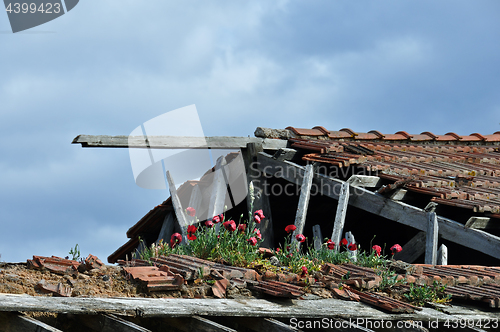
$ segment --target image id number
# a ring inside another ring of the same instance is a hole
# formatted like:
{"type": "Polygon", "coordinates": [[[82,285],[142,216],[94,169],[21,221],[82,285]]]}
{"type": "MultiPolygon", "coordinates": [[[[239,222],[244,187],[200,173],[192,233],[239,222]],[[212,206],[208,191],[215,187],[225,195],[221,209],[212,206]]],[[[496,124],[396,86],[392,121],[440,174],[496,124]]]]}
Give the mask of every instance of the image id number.
{"type": "Polygon", "coordinates": [[[16,13],[14,14],[23,13],[37,13],[35,12],[50,14],[54,13],[57,14],[61,12],[61,6],[59,2],[54,4],[50,3],[41,3],[38,7],[36,3],[21,3],[23,4],[17,3],[10,3],[6,8],[7,13],[16,13]]]}

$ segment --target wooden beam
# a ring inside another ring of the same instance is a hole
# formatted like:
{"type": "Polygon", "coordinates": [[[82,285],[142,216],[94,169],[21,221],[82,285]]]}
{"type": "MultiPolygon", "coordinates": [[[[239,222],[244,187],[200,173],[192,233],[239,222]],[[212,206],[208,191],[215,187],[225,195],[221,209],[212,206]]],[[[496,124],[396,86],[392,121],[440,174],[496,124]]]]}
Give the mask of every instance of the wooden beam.
{"type": "Polygon", "coordinates": [[[500,223],[491,221],[489,217],[470,217],[468,221],[466,222],[465,227],[473,229],[478,229],[483,230],[487,229],[489,230],[496,229],[500,229],[500,223]]]}
{"type": "Polygon", "coordinates": [[[219,299],[145,298],[89,298],[73,297],[69,298],[47,297],[7,294],[0,294],[0,311],[20,311],[77,314],[97,314],[102,313],[131,316],[150,317],[190,317],[195,315],[212,316],[229,316],[275,318],[288,318],[295,317],[345,319],[355,317],[360,319],[409,320],[431,321],[447,319],[456,319],[459,315],[463,318],[475,321],[498,318],[498,313],[494,312],[472,310],[455,305],[453,307],[453,316],[430,308],[425,308],[412,314],[402,313],[388,313],[356,301],[345,301],[337,299],[303,300],[272,300],[244,298],[234,299],[219,299]]]}
{"type": "Polygon", "coordinates": [[[9,331],[29,332],[27,331],[40,332],[62,332],[62,331],[49,325],[35,319],[31,317],[13,312],[0,312],[0,331],[11,332],[9,331]]]}
{"type": "Polygon", "coordinates": [[[350,184],[352,186],[357,187],[376,188],[381,187],[382,183],[382,181],[379,177],[375,176],[357,175],[352,175],[346,182],[350,184]]]}
{"type": "Polygon", "coordinates": [[[103,332],[113,332],[117,331],[124,332],[151,332],[151,330],[142,327],[134,323],[128,321],[122,318],[116,316],[112,314],[105,314],[101,315],[80,315],[76,316],[78,319],[78,323],[94,331],[103,332]]]}
{"type": "Polygon", "coordinates": [[[342,236],[349,199],[349,184],[345,181],[341,186],[338,202],[337,208],[331,240],[335,243],[336,250],[338,251],[340,247],[341,236],[342,236]]]}
{"type": "Polygon", "coordinates": [[[167,214],[164,219],[156,244],[158,244],[162,239],[164,243],[168,244],[172,235],[174,232],[175,223],[174,212],[172,211],[168,211],[167,214]]]}
{"type": "MultiPolygon", "coordinates": [[[[209,203],[208,210],[208,218],[212,218],[212,217],[224,212],[224,207],[226,199],[227,189],[226,175],[223,173],[226,171],[225,167],[227,164],[226,160],[224,156],[220,156],[217,160],[215,168],[215,173],[213,179],[212,186],[212,190],[209,203]]],[[[215,225],[217,232],[220,228],[220,222],[215,225]]]]}
{"type": "Polygon", "coordinates": [[[167,179],[172,202],[177,220],[179,224],[183,238],[183,242],[187,244],[187,228],[189,224],[186,218],[186,215],[183,208],[175,186],[175,183],[168,169],[166,173],[167,175],[167,179]]]}
{"type": "MultiPolygon", "coordinates": [[[[356,242],[354,236],[351,232],[346,232],[345,237],[348,243],[348,246],[352,244],[356,244],[356,242]]],[[[357,250],[350,250],[348,249],[349,258],[353,261],[356,262],[357,260],[357,250]]]]}
{"type": "MultiPolygon", "coordinates": [[[[421,209],[405,203],[391,200],[366,189],[358,187],[350,187],[351,197],[350,195],[349,204],[360,209],[417,229],[423,231],[427,231],[426,212],[421,209]]],[[[500,237],[478,230],[465,228],[464,225],[444,217],[438,216],[439,232],[441,237],[469,248],[479,251],[495,258],[500,259],[500,237]]],[[[284,161],[280,162],[275,160],[269,155],[265,153],[260,153],[258,157],[258,167],[262,172],[279,177],[296,184],[300,184],[304,171],[304,167],[288,161],[284,161]]],[[[341,186],[345,182],[325,175],[316,174],[313,181],[321,194],[332,198],[338,200],[341,186]]]]}
{"type": "Polygon", "coordinates": [[[248,143],[253,143],[262,144],[263,148],[267,150],[275,150],[287,147],[287,140],[275,139],[267,139],[252,137],[228,137],[224,136],[208,137],[161,136],[130,136],[86,135],[78,135],[72,142],[72,144],[80,144],[84,147],[131,148],[171,149],[200,149],[204,148],[217,149],[233,149],[246,148],[248,143]]]}
{"type": "Polygon", "coordinates": [[[313,233],[313,237],[314,249],[316,250],[320,250],[322,246],[323,242],[323,238],[320,225],[316,225],[312,227],[313,233]]]}
{"type": "Polygon", "coordinates": [[[437,256],[438,234],[438,225],[437,216],[435,212],[431,212],[427,214],[427,220],[428,224],[426,238],[425,262],[426,264],[437,265],[437,256]]]}
{"type": "MultiPolygon", "coordinates": [[[[279,148],[273,156],[274,159],[279,161],[288,160],[294,160],[296,157],[297,155],[297,150],[288,148],[279,148]]],[[[297,157],[297,158],[301,158],[299,157],[297,157]]]]}
{"type": "Polygon", "coordinates": [[[197,316],[193,316],[189,318],[164,318],[163,320],[167,323],[169,327],[173,327],[178,330],[185,332],[197,331],[230,332],[236,332],[236,330],[230,328],[225,326],[203,317],[197,316]]]}
{"type": "Polygon", "coordinates": [[[399,188],[395,190],[394,191],[389,197],[393,200],[397,201],[401,201],[405,199],[407,197],[408,191],[405,189],[399,188]]]}
{"type": "Polygon", "coordinates": [[[407,243],[402,246],[403,250],[401,252],[394,254],[394,259],[403,261],[408,263],[412,263],[416,261],[421,255],[425,253],[426,232],[419,232],[411,239],[407,243]]]}
{"type": "Polygon", "coordinates": [[[448,251],[447,247],[443,244],[442,244],[439,249],[437,253],[437,265],[447,265],[448,251]]]}
{"type": "MultiPolygon", "coordinates": [[[[198,212],[201,206],[202,198],[202,194],[200,188],[198,184],[196,184],[192,189],[190,198],[188,206],[193,208],[198,212]]],[[[196,216],[192,217],[191,216],[190,224],[193,224],[196,217],[196,216]]]]}
{"type": "Polygon", "coordinates": [[[295,237],[299,234],[303,234],[305,224],[307,212],[314,172],[313,164],[308,164],[305,168],[304,176],[302,180],[300,195],[294,224],[296,228],[292,236],[292,243],[298,243],[295,237]]]}
{"type": "Polygon", "coordinates": [[[257,157],[258,153],[263,152],[263,147],[261,144],[253,143],[249,143],[246,148],[241,150],[246,171],[247,189],[251,182],[254,188],[254,198],[253,203],[249,194],[247,196],[247,208],[250,213],[248,218],[253,218],[252,214],[257,210],[262,210],[265,218],[262,222],[256,226],[260,229],[263,241],[262,241],[261,246],[267,248],[274,248],[274,237],[273,220],[271,208],[269,200],[269,194],[265,188],[268,188],[266,178],[256,169],[255,165],[257,161],[257,157]]]}

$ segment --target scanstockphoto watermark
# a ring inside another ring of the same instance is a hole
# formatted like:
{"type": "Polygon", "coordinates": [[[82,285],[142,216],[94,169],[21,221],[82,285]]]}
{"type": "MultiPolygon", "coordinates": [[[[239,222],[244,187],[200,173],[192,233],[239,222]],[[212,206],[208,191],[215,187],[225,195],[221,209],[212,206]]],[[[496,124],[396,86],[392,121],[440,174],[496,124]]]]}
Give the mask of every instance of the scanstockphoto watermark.
{"type": "Polygon", "coordinates": [[[291,318],[289,324],[291,328],[302,329],[313,329],[317,330],[326,329],[359,329],[360,327],[370,329],[422,329],[425,324],[421,321],[403,321],[379,320],[373,320],[361,318],[345,320],[340,320],[331,318],[313,319],[305,319],[291,318]]]}
{"type": "Polygon", "coordinates": [[[4,0],[5,10],[9,19],[12,31],[14,33],[26,30],[43,24],[53,20],[69,12],[78,4],[79,0],[30,0],[26,1],[20,0],[4,0]]]}

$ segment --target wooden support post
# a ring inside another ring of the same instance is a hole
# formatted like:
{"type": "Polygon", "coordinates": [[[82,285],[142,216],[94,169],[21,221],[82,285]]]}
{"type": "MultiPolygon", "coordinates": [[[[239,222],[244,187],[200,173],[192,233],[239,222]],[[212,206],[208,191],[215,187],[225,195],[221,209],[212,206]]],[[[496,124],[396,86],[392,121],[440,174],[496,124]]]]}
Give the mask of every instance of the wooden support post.
{"type": "Polygon", "coordinates": [[[347,209],[349,198],[349,185],[347,182],[343,182],[341,188],[338,203],[331,240],[335,242],[336,250],[339,250],[341,238],[343,231],[347,209]]]}
{"type": "Polygon", "coordinates": [[[437,261],[437,256],[438,234],[438,225],[437,216],[435,212],[427,213],[428,224],[426,238],[425,264],[436,265],[437,261]]]}
{"type": "MultiPolygon", "coordinates": [[[[188,206],[193,208],[197,211],[197,215],[200,208],[202,199],[202,194],[198,184],[196,184],[192,189],[192,190],[188,206]]],[[[193,224],[195,220],[196,216],[196,215],[193,217],[191,217],[190,224],[193,224]]]]}
{"type": "Polygon", "coordinates": [[[23,314],[19,314],[12,312],[0,312],[0,331],[26,331],[49,332],[62,332],[62,331],[49,325],[30,317],[23,314]]]}
{"type": "Polygon", "coordinates": [[[323,238],[320,225],[316,225],[312,227],[313,231],[313,237],[314,249],[316,250],[320,250],[322,246],[323,242],[323,238]]]}
{"type": "Polygon", "coordinates": [[[401,252],[394,254],[394,259],[403,261],[408,263],[412,263],[416,261],[421,255],[425,253],[426,239],[426,232],[419,232],[411,239],[407,243],[402,246],[403,250],[401,252]]]}
{"type": "Polygon", "coordinates": [[[261,232],[263,240],[261,244],[262,247],[270,248],[274,248],[274,235],[273,222],[269,199],[269,195],[266,178],[261,173],[256,166],[258,153],[262,152],[263,148],[262,144],[253,143],[249,143],[245,149],[241,149],[246,171],[247,185],[247,190],[251,182],[254,188],[254,198],[253,203],[249,194],[247,196],[247,209],[252,214],[258,210],[262,210],[265,217],[257,227],[261,232]]]}
{"type": "Polygon", "coordinates": [[[163,242],[167,244],[169,243],[171,237],[174,232],[175,223],[174,212],[172,211],[168,211],[167,214],[164,219],[156,244],[158,244],[163,238],[163,242]]]}
{"type": "Polygon", "coordinates": [[[447,265],[448,251],[447,247],[443,244],[442,244],[439,249],[437,253],[437,265],[447,265]]]}
{"type": "MultiPolygon", "coordinates": [[[[348,243],[348,246],[352,244],[356,244],[356,242],[354,236],[351,232],[346,232],[345,237],[348,243]]],[[[357,250],[353,250],[353,251],[348,249],[349,256],[352,261],[355,262],[357,261],[357,250]]]]}
{"type": "Polygon", "coordinates": [[[314,172],[313,164],[309,164],[305,167],[305,171],[302,183],[300,195],[296,214],[295,221],[296,230],[294,232],[292,236],[292,242],[297,243],[296,236],[299,234],[303,234],[306,218],[308,205],[310,197],[310,193],[314,172]]]}
{"type": "Polygon", "coordinates": [[[184,211],[176,190],[175,183],[168,169],[166,173],[167,175],[167,179],[171,196],[172,203],[174,208],[175,214],[180,227],[183,238],[183,242],[187,244],[187,232],[188,222],[186,218],[186,215],[184,211]]]}
{"type": "MultiPolygon", "coordinates": [[[[220,156],[217,160],[215,168],[215,175],[214,173],[212,192],[210,197],[210,201],[208,209],[208,218],[210,218],[224,212],[224,207],[227,190],[227,184],[225,178],[224,172],[226,171],[224,168],[227,164],[224,156],[220,156]]],[[[217,232],[218,232],[220,228],[220,222],[215,225],[217,232]]]]}

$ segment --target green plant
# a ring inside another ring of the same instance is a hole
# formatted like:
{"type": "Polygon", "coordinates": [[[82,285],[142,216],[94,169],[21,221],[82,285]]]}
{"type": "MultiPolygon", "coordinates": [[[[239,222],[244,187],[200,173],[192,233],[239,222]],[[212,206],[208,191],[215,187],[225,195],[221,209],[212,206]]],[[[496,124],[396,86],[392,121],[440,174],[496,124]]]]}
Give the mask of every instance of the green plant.
{"type": "Polygon", "coordinates": [[[410,302],[417,305],[422,306],[427,302],[445,303],[450,301],[451,295],[445,295],[446,286],[442,285],[435,280],[432,285],[420,285],[422,286],[411,284],[410,287],[410,291],[403,296],[410,302]]]}
{"type": "Polygon", "coordinates": [[[378,290],[384,290],[392,288],[392,287],[398,283],[402,283],[404,279],[398,280],[397,281],[398,276],[395,272],[391,270],[385,265],[384,265],[380,267],[377,273],[382,279],[379,284],[378,290]]]}
{"type": "Polygon", "coordinates": [[[70,249],[69,254],[72,258],[70,259],[75,260],[79,260],[80,258],[80,254],[79,245],[77,244],[76,243],[75,247],[70,249]]]}

